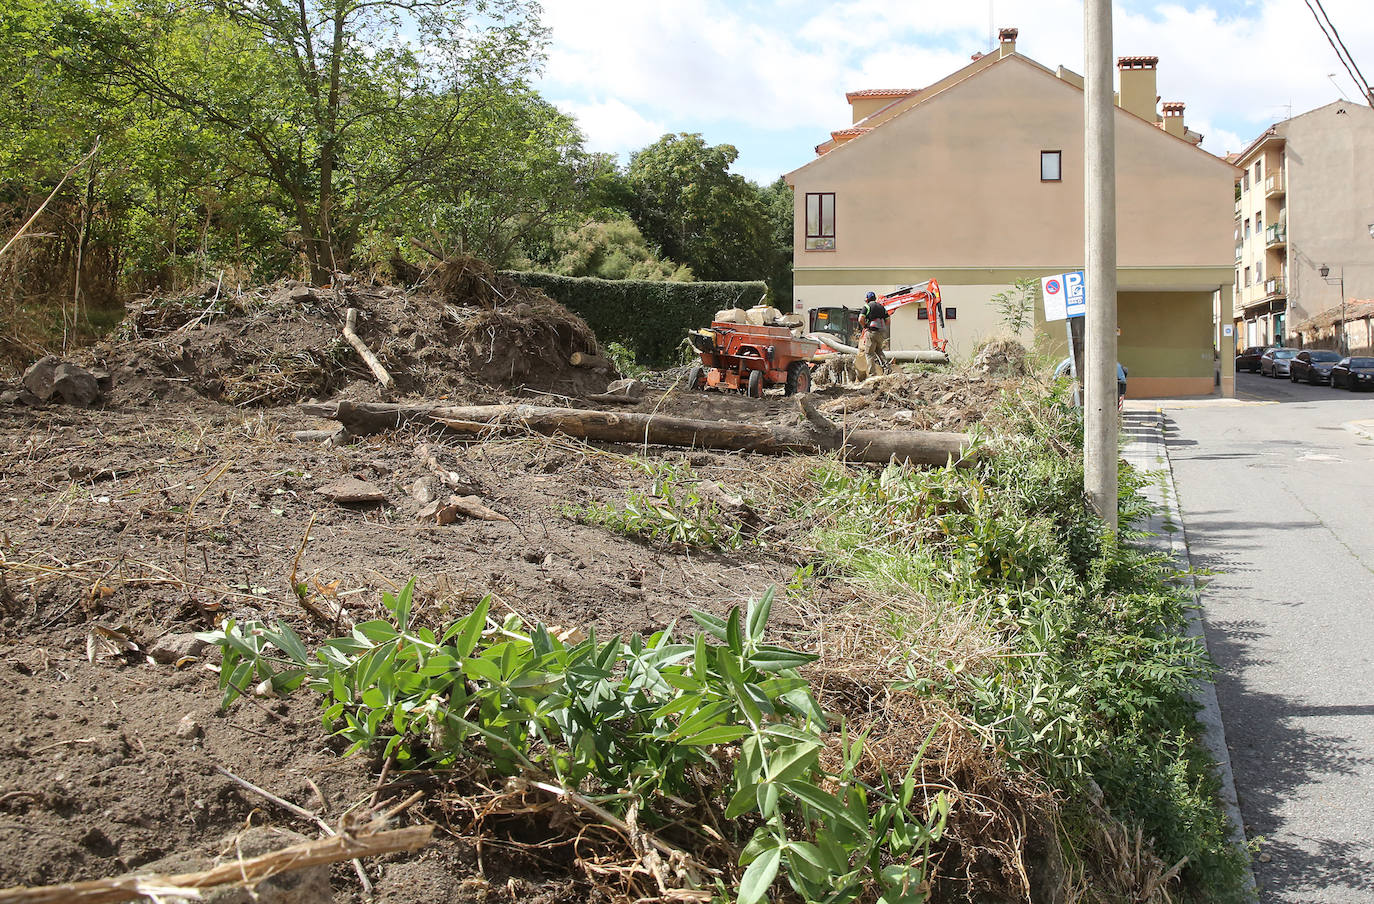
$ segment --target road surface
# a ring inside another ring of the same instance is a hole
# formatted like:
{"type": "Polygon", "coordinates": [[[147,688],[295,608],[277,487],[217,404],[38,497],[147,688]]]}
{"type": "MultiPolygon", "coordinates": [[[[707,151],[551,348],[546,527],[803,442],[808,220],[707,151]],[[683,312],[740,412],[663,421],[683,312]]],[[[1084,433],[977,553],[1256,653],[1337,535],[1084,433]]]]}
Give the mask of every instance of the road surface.
{"type": "Polygon", "coordinates": [[[1346,427],[1353,422],[1371,421],[1366,430],[1374,434],[1374,396],[1239,374],[1237,397],[1269,404],[1164,403],[1169,454],[1194,566],[1214,571],[1203,593],[1208,647],[1220,669],[1217,690],[1247,836],[1262,839],[1254,866],[1262,902],[1374,903],[1374,441],[1346,427]]]}

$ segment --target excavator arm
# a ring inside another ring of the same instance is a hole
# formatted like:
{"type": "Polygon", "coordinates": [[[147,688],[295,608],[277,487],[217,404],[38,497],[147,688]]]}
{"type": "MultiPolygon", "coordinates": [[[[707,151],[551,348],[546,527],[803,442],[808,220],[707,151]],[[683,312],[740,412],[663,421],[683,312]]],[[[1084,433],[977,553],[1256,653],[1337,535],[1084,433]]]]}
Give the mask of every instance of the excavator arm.
{"type": "Polygon", "coordinates": [[[881,301],[890,314],[907,304],[916,303],[924,303],[930,332],[931,348],[936,351],[947,352],[948,340],[944,335],[945,323],[943,307],[938,282],[934,279],[922,284],[905,286],[883,296],[881,301]]]}

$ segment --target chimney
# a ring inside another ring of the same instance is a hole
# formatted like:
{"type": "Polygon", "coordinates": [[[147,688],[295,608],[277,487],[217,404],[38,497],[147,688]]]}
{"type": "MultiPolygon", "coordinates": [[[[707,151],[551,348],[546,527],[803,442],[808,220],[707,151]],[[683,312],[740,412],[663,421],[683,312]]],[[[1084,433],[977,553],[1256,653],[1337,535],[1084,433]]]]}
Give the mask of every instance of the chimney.
{"type": "Polygon", "coordinates": [[[1184,122],[1184,114],[1185,104],[1181,102],[1167,102],[1162,105],[1164,131],[1179,138],[1186,138],[1186,130],[1184,122]]]}
{"type": "Polygon", "coordinates": [[[1151,123],[1157,123],[1156,104],[1158,100],[1156,80],[1159,58],[1155,56],[1118,57],[1119,81],[1119,107],[1151,123]]]}
{"type": "Polygon", "coordinates": [[[999,59],[1016,52],[1016,42],[1019,32],[1018,28],[1012,27],[1007,28],[1003,28],[999,30],[999,59]]]}

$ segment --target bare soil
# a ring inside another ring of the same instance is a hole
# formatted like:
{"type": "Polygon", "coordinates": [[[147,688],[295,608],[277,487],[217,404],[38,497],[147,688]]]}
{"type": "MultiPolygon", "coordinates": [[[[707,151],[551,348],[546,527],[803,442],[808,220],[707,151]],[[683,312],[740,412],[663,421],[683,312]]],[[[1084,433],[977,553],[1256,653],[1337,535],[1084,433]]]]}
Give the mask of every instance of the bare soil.
{"type": "MultiPolygon", "coordinates": [[[[788,490],[805,483],[806,460],[679,450],[608,448],[543,437],[460,444],[420,431],[359,439],[343,445],[292,440],[294,430],[332,426],[300,415],[294,404],[310,398],[377,398],[377,384],[339,334],[344,306],[363,310],[361,334],[397,377],[399,394],[469,403],[564,397],[581,406],[610,379],[566,364],[571,351],[603,352],[579,319],[545,299],[515,299],[494,309],[432,292],[363,286],[337,294],[285,284],[246,292],[211,286],[189,298],[149,300],[86,360],[111,372],[113,384],[104,409],[0,408],[0,565],[0,888],[118,875],[177,852],[219,853],[223,839],[250,824],[281,825],[314,836],[318,828],[247,790],[217,770],[227,770],[334,823],[373,796],[382,764],[366,756],[343,758],[308,695],[245,701],[221,712],[215,674],[203,653],[158,663],[149,653],[168,637],[211,629],[226,617],[285,620],[315,641],[336,629],[301,607],[290,578],[307,581],[316,610],[339,607],[342,621],[377,617],[382,593],[418,577],[416,612],[436,626],[464,613],[482,597],[529,620],[614,633],[646,631],[684,620],[693,607],[719,613],[789,579],[808,554],[786,523],[788,490]],[[578,520],[590,501],[617,502],[648,480],[628,454],[683,457],[699,476],[757,501],[765,518],[780,521],[767,541],[728,554],[657,547],[578,520]],[[422,523],[415,484],[434,477],[433,460],[508,522],[422,523]],[[365,480],[386,494],[382,504],[339,505],[318,490],[345,475],[365,480]]],[[[567,846],[520,853],[450,831],[422,854],[387,856],[366,865],[379,901],[585,900],[569,877],[567,846]]],[[[854,390],[834,386],[817,393],[830,416],[857,425],[965,429],[976,423],[1005,385],[998,377],[950,372],[895,374],[854,390]]],[[[791,399],[682,392],[671,372],[653,378],[638,410],[779,423],[798,417],[791,399]]],[[[458,825],[453,803],[438,796],[412,809],[411,818],[458,825]]],[[[335,901],[364,900],[360,883],[347,864],[334,866],[335,901]]],[[[781,640],[804,626],[806,615],[779,604],[772,624],[781,640]]],[[[383,797],[411,790],[394,779],[383,797]]]]}

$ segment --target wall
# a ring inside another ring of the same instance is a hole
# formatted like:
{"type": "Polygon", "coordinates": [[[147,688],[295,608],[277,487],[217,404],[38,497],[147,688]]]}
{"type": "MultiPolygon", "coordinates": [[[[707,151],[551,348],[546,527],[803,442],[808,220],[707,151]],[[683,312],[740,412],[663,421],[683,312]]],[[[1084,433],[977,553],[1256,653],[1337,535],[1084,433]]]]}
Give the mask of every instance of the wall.
{"type": "Polygon", "coordinates": [[[1340,305],[1340,286],[1324,282],[1316,269],[1323,264],[1330,266],[1332,279],[1343,273],[1346,298],[1374,298],[1374,242],[1369,233],[1369,224],[1374,222],[1374,110],[1358,104],[1339,102],[1314,110],[1279,125],[1287,140],[1289,267],[1290,328],[1299,321],[1340,305]]]}

